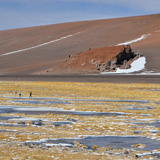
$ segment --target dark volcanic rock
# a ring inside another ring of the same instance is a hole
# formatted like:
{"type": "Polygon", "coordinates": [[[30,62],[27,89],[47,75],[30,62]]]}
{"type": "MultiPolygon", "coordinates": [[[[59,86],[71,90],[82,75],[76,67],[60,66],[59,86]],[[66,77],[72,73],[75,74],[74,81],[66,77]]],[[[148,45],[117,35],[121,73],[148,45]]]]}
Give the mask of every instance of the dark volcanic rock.
{"type": "Polygon", "coordinates": [[[101,63],[97,65],[97,70],[102,72],[105,71],[112,72],[116,71],[117,68],[125,69],[129,69],[131,66],[130,64],[136,59],[140,57],[141,56],[142,56],[141,54],[132,52],[132,50],[130,46],[128,45],[126,45],[118,54],[110,59],[105,63],[101,64],[101,63]]]}
{"type": "Polygon", "coordinates": [[[116,60],[112,60],[117,63],[114,64],[116,64],[119,65],[117,64],[121,65],[125,62],[124,61],[126,62],[135,57],[134,51],[133,53],[132,50],[130,46],[128,45],[127,45],[122,52],[121,52],[116,56],[116,60]]]}

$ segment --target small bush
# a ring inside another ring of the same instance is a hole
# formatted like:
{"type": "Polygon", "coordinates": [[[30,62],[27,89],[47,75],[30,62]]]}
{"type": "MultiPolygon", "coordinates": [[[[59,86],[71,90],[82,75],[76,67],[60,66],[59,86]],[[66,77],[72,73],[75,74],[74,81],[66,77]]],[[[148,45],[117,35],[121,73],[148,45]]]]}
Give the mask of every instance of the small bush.
{"type": "Polygon", "coordinates": [[[92,148],[94,150],[95,150],[99,147],[97,145],[93,145],[92,148]]]}

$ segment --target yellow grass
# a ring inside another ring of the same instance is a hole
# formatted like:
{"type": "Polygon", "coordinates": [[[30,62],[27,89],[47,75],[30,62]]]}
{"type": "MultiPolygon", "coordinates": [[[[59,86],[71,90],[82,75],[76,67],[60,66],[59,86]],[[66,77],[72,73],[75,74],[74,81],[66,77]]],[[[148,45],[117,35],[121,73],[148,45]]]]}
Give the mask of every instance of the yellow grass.
{"type": "MultiPolygon", "coordinates": [[[[2,130],[14,130],[14,132],[0,132],[0,147],[2,148],[0,151],[0,159],[10,160],[10,159],[18,157],[17,159],[44,159],[48,160],[53,159],[106,159],[129,159],[133,159],[136,153],[132,152],[128,155],[116,155],[115,152],[124,152],[124,150],[113,150],[109,147],[98,148],[96,144],[89,151],[87,146],[82,145],[75,141],[73,148],[63,147],[52,147],[43,149],[36,146],[32,148],[22,145],[18,145],[25,141],[30,141],[39,140],[43,138],[49,139],[50,138],[73,138],[82,137],[85,135],[118,135],[122,136],[131,135],[135,135],[133,131],[140,131],[139,136],[144,136],[149,138],[160,139],[159,128],[152,126],[133,124],[140,120],[141,123],[150,123],[160,119],[160,105],[155,102],[160,101],[160,84],[122,84],[100,83],[93,83],[49,82],[0,82],[0,105],[7,105],[28,106],[28,105],[19,103],[18,102],[14,103],[12,97],[17,97],[20,92],[23,97],[29,97],[29,92],[32,91],[33,97],[44,97],[68,99],[71,104],[61,104],[43,105],[33,104],[29,106],[33,107],[51,107],[62,108],[68,110],[86,111],[109,112],[122,112],[127,114],[120,117],[114,116],[91,116],[67,115],[60,115],[49,113],[45,114],[29,115],[17,113],[1,113],[0,116],[12,116],[29,117],[41,119],[43,125],[39,127],[32,124],[30,120],[26,121],[26,127],[16,127],[0,126],[2,130]],[[145,103],[115,102],[95,102],[91,100],[141,100],[150,101],[150,103],[145,103]],[[51,121],[67,121],[68,118],[78,120],[73,124],[54,126],[51,121]],[[129,110],[123,108],[128,108],[131,106],[143,108],[144,107],[153,107],[153,109],[139,110],[129,110]],[[87,99],[92,101],[85,102],[74,101],[74,99],[87,99]],[[155,130],[158,132],[153,134],[149,130],[155,130]],[[72,151],[76,149],[76,153],[72,151]],[[10,143],[14,143],[11,146],[10,143]],[[114,154],[108,154],[112,152],[114,154]]],[[[19,122],[10,120],[0,120],[0,122],[19,125],[19,122]]],[[[146,147],[142,144],[138,144],[132,147],[146,147]]]]}

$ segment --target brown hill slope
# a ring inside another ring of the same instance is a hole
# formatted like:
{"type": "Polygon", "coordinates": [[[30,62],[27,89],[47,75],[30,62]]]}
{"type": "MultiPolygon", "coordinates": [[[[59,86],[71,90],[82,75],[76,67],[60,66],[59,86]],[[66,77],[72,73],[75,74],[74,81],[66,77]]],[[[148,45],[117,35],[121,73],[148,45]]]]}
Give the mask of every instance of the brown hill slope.
{"type": "Polygon", "coordinates": [[[154,33],[145,39],[143,40],[132,44],[132,49],[134,50],[138,50],[146,56],[147,64],[146,62],[146,67],[148,70],[152,70],[158,72],[160,72],[160,63],[158,62],[160,59],[160,32],[154,32],[154,33]]]}
{"type": "MultiPolygon", "coordinates": [[[[75,55],[76,53],[85,51],[91,48],[98,48],[106,46],[114,45],[135,39],[145,34],[151,34],[156,33],[155,36],[160,33],[154,31],[160,30],[160,14],[156,15],[152,15],[133,17],[103,20],[80,22],[68,23],[52,25],[36,27],[19,29],[3,31],[0,31],[0,73],[4,74],[7,73],[18,73],[27,74],[40,73],[44,70],[48,70],[52,69],[56,66],[64,61],[68,55],[75,55]],[[53,40],[57,40],[53,42],[45,45],[38,46],[34,48],[16,53],[4,55],[6,53],[24,49],[48,42],[53,40]],[[69,35],[73,35],[66,38],[63,38],[69,35]]],[[[138,50],[145,55],[149,62],[146,68],[150,70],[154,69],[159,70],[160,68],[160,64],[158,63],[160,59],[159,52],[160,48],[159,44],[160,40],[157,36],[157,39],[149,39],[152,37],[150,36],[143,40],[143,45],[141,41],[132,44],[134,51],[138,50]],[[149,58],[157,56],[156,58],[149,58]]]]}

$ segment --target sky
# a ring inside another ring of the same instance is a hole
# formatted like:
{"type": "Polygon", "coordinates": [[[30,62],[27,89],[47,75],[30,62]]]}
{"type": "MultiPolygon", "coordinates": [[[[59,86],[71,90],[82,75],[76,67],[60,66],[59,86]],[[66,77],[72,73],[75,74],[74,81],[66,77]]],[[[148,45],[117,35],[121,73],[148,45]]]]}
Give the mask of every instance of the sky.
{"type": "Polygon", "coordinates": [[[19,28],[37,26],[41,25],[54,24],[68,22],[88,20],[105,19],[134,16],[141,15],[155,14],[160,13],[160,0],[0,0],[0,30],[5,30],[19,28]]]}

